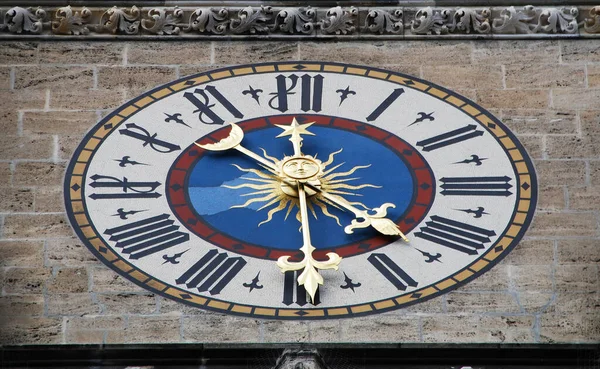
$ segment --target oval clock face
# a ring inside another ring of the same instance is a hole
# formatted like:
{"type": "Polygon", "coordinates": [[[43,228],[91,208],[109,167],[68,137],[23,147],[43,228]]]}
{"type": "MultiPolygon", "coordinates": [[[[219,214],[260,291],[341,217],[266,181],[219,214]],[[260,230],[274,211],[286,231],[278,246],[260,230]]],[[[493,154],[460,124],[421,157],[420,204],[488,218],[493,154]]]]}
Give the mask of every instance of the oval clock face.
{"type": "Polygon", "coordinates": [[[177,301],[225,313],[273,319],[319,319],[349,317],[385,312],[423,301],[453,289],[484,273],[515,247],[527,228],[535,210],[537,183],[531,160],[513,134],[487,111],[467,99],[441,87],[407,75],[369,67],[333,63],[307,62],[257,64],[231,67],[198,74],[161,86],[133,100],[106,117],[89,132],[75,153],[67,172],[65,187],[66,207],[75,230],[92,252],[109,267],[144,288],[177,301]]]}

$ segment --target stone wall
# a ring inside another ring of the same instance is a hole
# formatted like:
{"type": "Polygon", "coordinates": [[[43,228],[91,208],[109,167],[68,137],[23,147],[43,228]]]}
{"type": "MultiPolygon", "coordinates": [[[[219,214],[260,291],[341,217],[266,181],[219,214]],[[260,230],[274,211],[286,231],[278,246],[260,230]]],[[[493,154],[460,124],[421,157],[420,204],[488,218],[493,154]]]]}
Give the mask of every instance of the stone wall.
{"type": "Polygon", "coordinates": [[[562,40],[534,41],[447,41],[299,42],[209,42],[2,42],[0,51],[0,344],[187,342],[408,342],[499,343],[598,342],[600,338],[599,288],[600,230],[600,41],[596,40],[562,40]],[[226,65],[277,60],[324,60],[379,66],[419,77],[457,91],[491,111],[515,132],[534,160],[539,179],[540,193],[536,217],[524,240],[505,260],[481,277],[454,292],[402,310],[363,318],[304,322],[257,320],[228,316],[188,307],[149,293],[127,281],[99,263],[74,235],[63,210],[62,183],[66,164],[82,137],[103,115],[146,90],[179,77],[226,65]]]}

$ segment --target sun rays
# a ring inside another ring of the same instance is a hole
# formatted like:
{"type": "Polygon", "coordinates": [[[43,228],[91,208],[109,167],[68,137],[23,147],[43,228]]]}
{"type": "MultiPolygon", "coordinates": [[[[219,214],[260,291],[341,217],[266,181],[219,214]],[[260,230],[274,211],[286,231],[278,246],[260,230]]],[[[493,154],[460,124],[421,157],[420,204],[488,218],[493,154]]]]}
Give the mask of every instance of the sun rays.
{"type": "MultiPolygon", "coordinates": [[[[260,206],[257,211],[268,209],[267,218],[257,225],[260,226],[271,221],[276,213],[284,211],[286,220],[293,211],[296,219],[301,222],[298,197],[290,196],[290,191],[283,190],[291,187],[283,182],[279,174],[268,168],[263,171],[255,169],[241,167],[237,164],[233,164],[238,170],[249,174],[241,177],[248,182],[233,186],[225,185],[226,188],[235,189],[248,189],[253,190],[240,195],[249,199],[242,204],[232,206],[232,208],[245,208],[257,202],[260,206]]],[[[342,167],[345,163],[333,165],[335,155],[339,154],[342,149],[330,154],[327,160],[321,164],[322,175],[317,179],[316,183],[310,182],[311,184],[320,186],[321,189],[333,195],[342,197],[347,196],[362,196],[356,190],[367,188],[381,188],[372,184],[351,184],[361,177],[349,177],[361,169],[367,168],[371,165],[355,166],[349,170],[342,172],[334,172],[342,167]]],[[[333,219],[341,226],[340,219],[329,211],[328,206],[339,208],[320,193],[309,192],[307,204],[308,209],[314,218],[317,219],[317,208],[326,216],[333,219]]],[[[261,149],[264,157],[279,164],[279,160],[268,155],[265,150],[261,149]]],[[[353,205],[368,209],[364,204],[358,201],[347,201],[353,205]]]]}

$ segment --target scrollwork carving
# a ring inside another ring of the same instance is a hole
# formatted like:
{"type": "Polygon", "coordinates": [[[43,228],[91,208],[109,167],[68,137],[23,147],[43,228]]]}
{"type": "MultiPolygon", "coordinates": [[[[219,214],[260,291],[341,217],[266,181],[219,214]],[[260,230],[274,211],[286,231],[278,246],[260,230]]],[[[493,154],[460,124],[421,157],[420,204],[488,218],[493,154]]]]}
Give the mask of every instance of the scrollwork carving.
{"type": "Polygon", "coordinates": [[[226,33],[229,22],[228,17],[229,11],[223,7],[217,11],[207,8],[199,8],[192,13],[189,20],[189,25],[183,29],[186,32],[194,31],[205,32],[220,35],[226,33]]]}
{"type": "Polygon", "coordinates": [[[59,8],[56,12],[56,16],[57,20],[51,23],[52,32],[56,34],[67,35],[86,35],[90,32],[86,25],[86,21],[91,17],[92,13],[87,7],[82,8],[80,12],[73,12],[70,6],[59,8]]]}
{"type": "Polygon", "coordinates": [[[140,12],[136,6],[132,6],[131,10],[120,9],[115,6],[105,12],[101,18],[101,28],[106,31],[116,34],[129,34],[127,35],[137,34],[139,30],[140,20],[139,22],[140,12]]]}
{"type": "Polygon", "coordinates": [[[591,18],[586,18],[584,21],[584,28],[586,32],[591,33],[600,33],[600,6],[599,6],[592,8],[589,13],[589,14],[591,18]]]}
{"type": "Polygon", "coordinates": [[[276,16],[274,25],[270,28],[273,31],[281,30],[283,32],[295,34],[296,33],[309,34],[313,32],[317,14],[315,10],[309,7],[307,8],[286,8],[281,10],[276,16]]]}
{"type": "Polygon", "coordinates": [[[252,34],[257,33],[267,33],[270,29],[268,24],[265,24],[272,18],[272,8],[269,6],[263,6],[256,10],[249,6],[239,11],[237,19],[232,19],[230,22],[230,30],[235,34],[239,34],[248,33],[252,34]]]}
{"type": "Polygon", "coordinates": [[[452,31],[458,31],[468,33],[472,31],[479,33],[490,33],[491,27],[489,20],[491,13],[491,9],[485,9],[479,10],[468,8],[459,8],[453,15],[454,22],[452,27],[452,31]]]}
{"type": "Polygon", "coordinates": [[[365,20],[365,28],[368,32],[383,34],[383,33],[400,34],[403,30],[403,24],[402,20],[403,16],[403,11],[400,9],[396,9],[391,12],[380,9],[369,10],[365,20]]]}
{"type": "Polygon", "coordinates": [[[577,8],[573,7],[569,9],[565,8],[561,9],[554,8],[550,8],[542,10],[539,19],[538,27],[534,30],[538,32],[542,31],[548,33],[570,33],[568,34],[576,33],[578,30],[577,18],[578,12],[577,8]]]}
{"type": "Polygon", "coordinates": [[[435,10],[430,7],[426,7],[418,10],[414,18],[411,22],[411,30],[413,33],[422,35],[429,34],[434,34],[439,35],[448,33],[452,25],[450,16],[452,11],[446,9],[440,10],[435,10]]]}
{"type": "Polygon", "coordinates": [[[13,7],[6,12],[4,19],[4,27],[8,29],[9,32],[19,34],[23,32],[38,34],[42,32],[43,28],[43,20],[45,17],[46,13],[42,8],[37,8],[35,11],[30,8],[26,9],[19,7],[13,7]]]}
{"type": "Polygon", "coordinates": [[[321,32],[324,34],[335,34],[337,35],[344,34],[342,35],[354,33],[356,29],[353,18],[358,14],[358,10],[354,7],[351,7],[349,11],[344,10],[339,6],[329,9],[326,13],[326,17],[320,22],[321,32]]]}
{"type": "Polygon", "coordinates": [[[159,8],[155,8],[148,11],[148,16],[153,20],[142,19],[141,24],[143,29],[153,34],[164,35],[162,34],[171,35],[176,35],[180,33],[180,27],[177,26],[177,22],[183,17],[183,11],[176,6],[173,10],[172,14],[167,14],[166,10],[159,8]]]}
{"type": "Polygon", "coordinates": [[[533,22],[536,16],[536,12],[533,6],[526,6],[521,10],[517,11],[514,6],[504,9],[500,14],[500,18],[494,18],[492,25],[492,32],[498,34],[525,34],[532,33],[536,26],[533,22]]]}

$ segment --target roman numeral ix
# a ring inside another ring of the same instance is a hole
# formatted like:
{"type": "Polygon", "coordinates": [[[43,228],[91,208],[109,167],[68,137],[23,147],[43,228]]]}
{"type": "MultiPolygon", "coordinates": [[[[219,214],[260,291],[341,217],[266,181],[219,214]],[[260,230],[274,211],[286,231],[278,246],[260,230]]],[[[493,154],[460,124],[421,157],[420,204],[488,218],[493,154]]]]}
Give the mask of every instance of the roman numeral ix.
{"type": "Polygon", "coordinates": [[[438,216],[431,216],[431,220],[425,223],[426,227],[421,227],[419,232],[414,233],[415,236],[469,255],[477,255],[480,250],[485,249],[485,244],[491,242],[489,237],[497,234],[493,230],[489,230],[438,216]]]}

